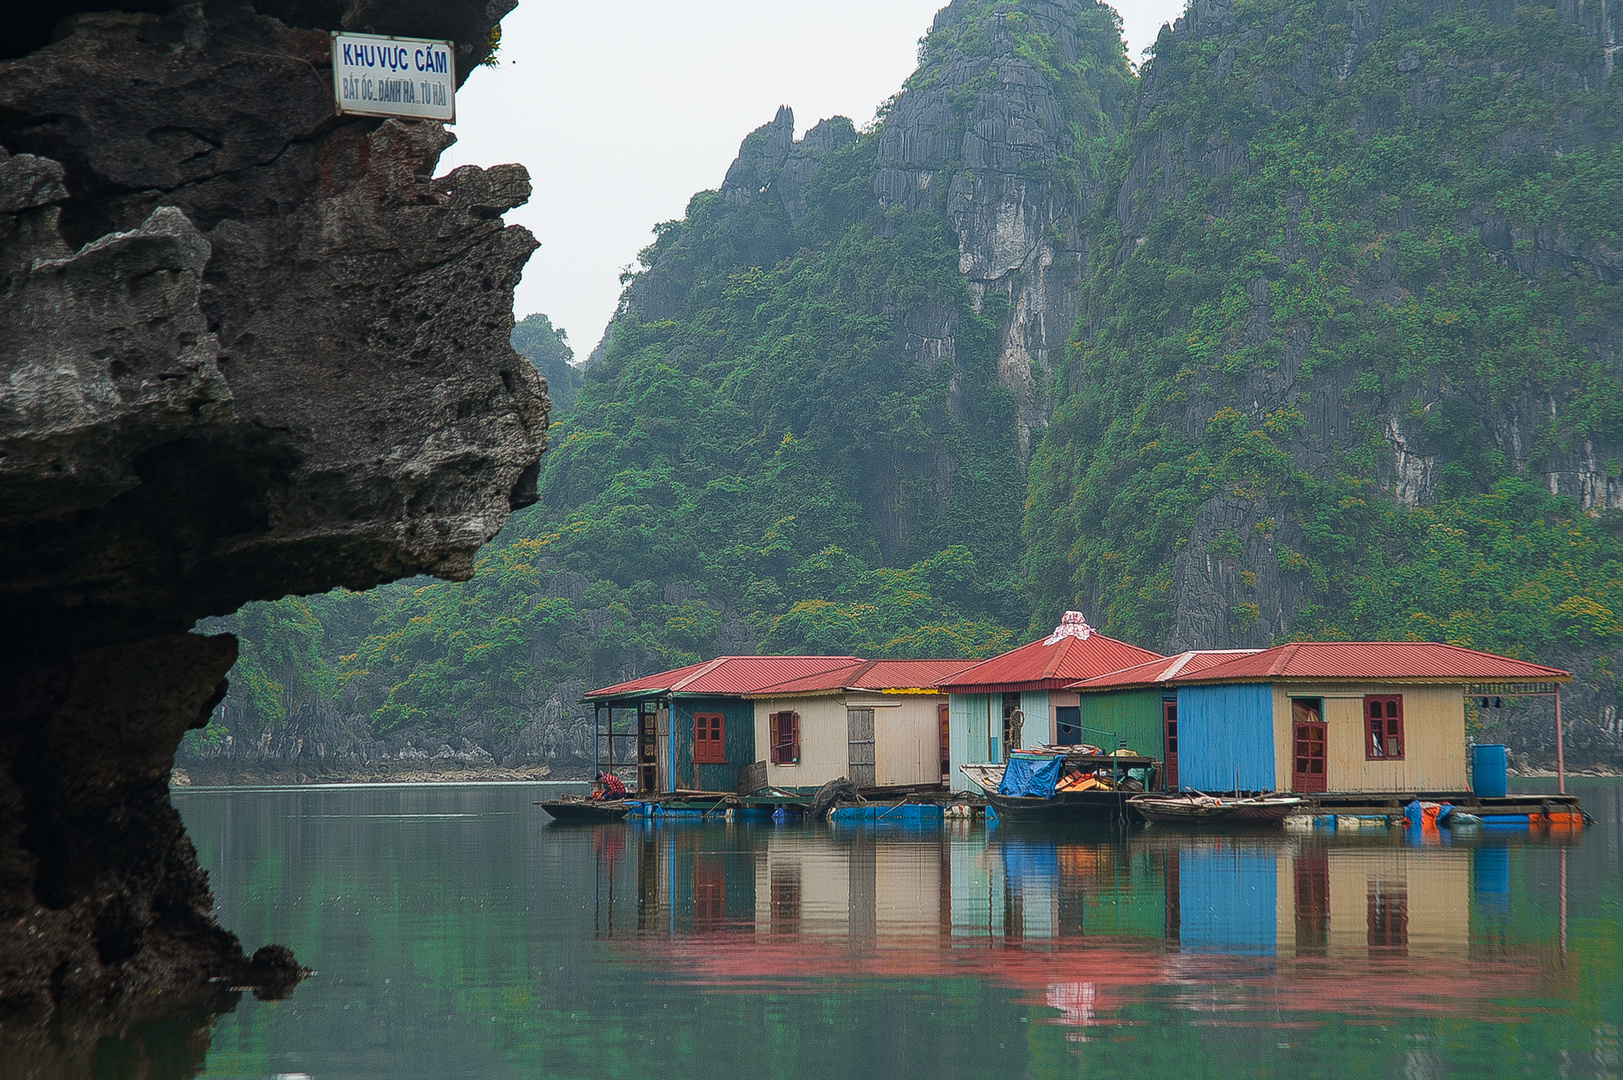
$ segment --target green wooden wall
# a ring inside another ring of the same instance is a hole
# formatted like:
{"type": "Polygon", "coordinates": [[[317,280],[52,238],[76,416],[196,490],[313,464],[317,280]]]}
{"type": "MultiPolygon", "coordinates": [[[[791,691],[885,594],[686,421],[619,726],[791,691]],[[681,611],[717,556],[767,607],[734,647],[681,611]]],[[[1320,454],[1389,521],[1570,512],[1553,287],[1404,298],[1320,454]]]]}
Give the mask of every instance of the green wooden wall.
{"type": "MultiPolygon", "coordinates": [[[[1163,756],[1162,709],[1163,693],[1161,688],[1080,693],[1080,721],[1083,728],[1082,741],[1100,745],[1107,737],[1102,732],[1114,731],[1125,740],[1128,748],[1142,754],[1159,758],[1163,756]]],[[[1114,748],[1109,745],[1102,747],[1108,751],[1114,748]]]]}

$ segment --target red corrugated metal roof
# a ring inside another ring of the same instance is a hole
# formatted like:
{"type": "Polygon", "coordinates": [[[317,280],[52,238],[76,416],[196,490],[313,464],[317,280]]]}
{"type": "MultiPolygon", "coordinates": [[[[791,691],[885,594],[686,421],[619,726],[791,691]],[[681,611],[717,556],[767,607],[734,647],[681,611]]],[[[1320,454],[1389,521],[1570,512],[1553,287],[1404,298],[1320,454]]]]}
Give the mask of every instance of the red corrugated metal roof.
{"type": "Polygon", "coordinates": [[[1243,656],[1254,654],[1260,650],[1192,650],[1150,661],[1140,665],[1075,683],[1069,689],[1087,691],[1162,684],[1179,677],[1187,677],[1201,671],[1243,656]]]}
{"type": "Polygon", "coordinates": [[[928,689],[935,687],[942,678],[978,662],[973,660],[959,659],[928,659],[924,660],[870,660],[766,687],[751,696],[770,697],[829,694],[848,689],[875,691],[928,689]]]}
{"type": "Polygon", "coordinates": [[[771,685],[754,692],[751,696],[774,697],[837,693],[846,686],[847,681],[873,662],[863,661],[771,685]]]}
{"type": "Polygon", "coordinates": [[[850,669],[862,662],[858,658],[845,656],[730,656],[651,675],[590,691],[583,696],[588,699],[634,696],[665,692],[692,695],[712,694],[726,696],[743,696],[778,683],[836,669],[850,669]]]}
{"type": "Polygon", "coordinates": [[[1446,644],[1423,642],[1325,642],[1321,643],[1291,643],[1246,656],[1237,657],[1192,675],[1178,675],[1176,682],[1255,681],[1274,679],[1375,680],[1411,679],[1465,683],[1490,682],[1544,682],[1569,680],[1569,671],[1446,644]]]}
{"type": "Polygon", "coordinates": [[[1052,635],[982,662],[944,678],[938,686],[955,693],[979,693],[1061,688],[1078,681],[1117,671],[1160,658],[1160,654],[1107,637],[1088,628],[1077,613],[1067,611],[1065,619],[1052,635]]]}
{"type": "Polygon", "coordinates": [[[875,691],[925,689],[935,688],[944,679],[979,662],[971,659],[923,659],[919,660],[877,660],[845,685],[850,688],[875,691]]]}

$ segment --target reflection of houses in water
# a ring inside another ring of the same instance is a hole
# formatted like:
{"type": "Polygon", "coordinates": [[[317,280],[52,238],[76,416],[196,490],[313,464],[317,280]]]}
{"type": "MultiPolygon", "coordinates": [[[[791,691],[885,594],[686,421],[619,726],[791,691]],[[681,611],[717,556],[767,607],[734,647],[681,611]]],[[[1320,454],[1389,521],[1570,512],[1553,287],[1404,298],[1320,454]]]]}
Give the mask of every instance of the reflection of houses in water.
{"type": "MultiPolygon", "coordinates": [[[[1144,833],[1128,839],[1069,840],[1008,830],[954,829],[891,836],[818,829],[631,827],[623,853],[599,847],[599,936],[635,940],[635,961],[668,961],[702,986],[783,985],[802,978],[969,975],[1031,990],[1058,1011],[1060,1023],[1084,1024],[1154,990],[1221,982],[1227,1004],[1305,1010],[1428,1008],[1439,1002],[1512,996],[1549,979],[1538,950],[1472,949],[1473,919],[1481,939],[1493,936],[1510,889],[1510,858],[1504,847],[1413,848],[1375,838],[1207,837],[1144,833]]],[[[1215,1008],[1209,988],[1184,1001],[1192,1009],[1215,1008]]]]}
{"type": "Polygon", "coordinates": [[[1174,865],[1169,857],[1168,897],[1176,897],[1175,919],[1169,905],[1168,934],[1175,932],[1180,953],[1283,957],[1325,957],[1340,960],[1410,957],[1465,958],[1469,949],[1473,851],[1467,849],[1427,850],[1391,845],[1240,845],[1218,841],[1179,849],[1174,865]]]}

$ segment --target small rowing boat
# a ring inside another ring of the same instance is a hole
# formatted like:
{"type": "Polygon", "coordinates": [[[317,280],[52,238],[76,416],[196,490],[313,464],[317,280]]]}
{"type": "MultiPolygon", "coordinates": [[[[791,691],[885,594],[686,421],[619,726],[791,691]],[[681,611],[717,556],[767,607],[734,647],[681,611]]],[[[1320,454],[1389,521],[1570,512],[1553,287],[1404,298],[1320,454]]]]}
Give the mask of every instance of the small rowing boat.
{"type": "Polygon", "coordinates": [[[1137,795],[1126,803],[1148,822],[1164,824],[1204,824],[1279,825],[1303,802],[1299,797],[1268,795],[1248,797],[1224,798],[1195,793],[1177,795],[1137,795]]]}
{"type": "Polygon", "coordinates": [[[567,795],[558,799],[535,803],[560,823],[585,823],[622,821],[630,811],[630,804],[624,800],[597,800],[575,795],[567,795]]]}

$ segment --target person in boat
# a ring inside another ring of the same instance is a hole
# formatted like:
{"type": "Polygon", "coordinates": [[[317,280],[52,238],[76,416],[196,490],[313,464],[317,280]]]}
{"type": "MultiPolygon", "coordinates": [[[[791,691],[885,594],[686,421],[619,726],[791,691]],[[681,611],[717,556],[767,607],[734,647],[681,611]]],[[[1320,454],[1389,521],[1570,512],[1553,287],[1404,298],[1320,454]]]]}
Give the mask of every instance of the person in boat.
{"type": "Polygon", "coordinates": [[[611,773],[603,772],[598,775],[592,798],[602,800],[611,800],[622,799],[627,795],[627,790],[621,780],[611,773]]]}

